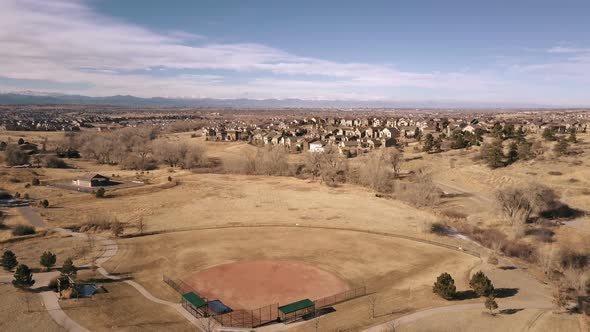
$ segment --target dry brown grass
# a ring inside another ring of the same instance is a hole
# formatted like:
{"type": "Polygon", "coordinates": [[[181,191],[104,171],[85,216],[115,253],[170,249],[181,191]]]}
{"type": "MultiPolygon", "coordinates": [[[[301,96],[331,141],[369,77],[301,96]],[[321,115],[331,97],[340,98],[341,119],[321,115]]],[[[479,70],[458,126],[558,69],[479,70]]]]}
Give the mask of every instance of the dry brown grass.
{"type": "Polygon", "coordinates": [[[2,299],[0,302],[0,330],[5,331],[45,331],[50,332],[65,331],[60,326],[55,323],[51,317],[45,310],[38,294],[30,292],[25,292],[15,289],[12,285],[6,284],[0,284],[0,292],[2,299]]]}

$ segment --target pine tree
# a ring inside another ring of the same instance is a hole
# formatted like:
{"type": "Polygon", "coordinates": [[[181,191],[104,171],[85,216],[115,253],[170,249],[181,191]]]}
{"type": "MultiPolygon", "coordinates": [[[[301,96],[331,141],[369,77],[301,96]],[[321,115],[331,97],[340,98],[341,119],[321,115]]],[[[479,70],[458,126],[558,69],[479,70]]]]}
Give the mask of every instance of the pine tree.
{"type": "Polygon", "coordinates": [[[35,283],[35,279],[34,281],[32,273],[30,269],[27,265],[22,264],[18,266],[14,275],[14,279],[12,282],[15,287],[20,288],[27,288],[31,286],[35,283]]]}
{"type": "Polygon", "coordinates": [[[575,128],[571,128],[570,131],[570,135],[568,139],[569,142],[572,143],[577,143],[576,131],[575,128]]]}
{"type": "Polygon", "coordinates": [[[4,252],[2,257],[0,263],[5,270],[8,271],[12,270],[14,268],[18,265],[18,262],[16,256],[12,251],[8,250],[4,252]]]}
{"type": "Polygon", "coordinates": [[[494,287],[490,279],[481,271],[480,271],[475,274],[472,277],[469,284],[470,286],[478,296],[492,296],[494,291],[494,287]]]}
{"type": "Polygon", "coordinates": [[[503,149],[502,140],[498,139],[493,142],[484,146],[482,149],[483,158],[485,159],[489,167],[493,169],[505,166],[503,149]]]}
{"type": "Polygon", "coordinates": [[[429,133],[425,137],[422,149],[423,152],[431,152],[434,146],[434,139],[433,135],[429,133]]]}
{"type": "Polygon", "coordinates": [[[443,298],[448,300],[453,298],[456,293],[456,288],[454,284],[454,280],[451,275],[445,272],[440,275],[437,279],[433,286],[433,292],[437,294],[443,298]]]}
{"type": "Polygon", "coordinates": [[[534,153],[532,151],[532,144],[524,140],[519,143],[518,142],[517,151],[518,159],[521,160],[529,160],[533,158],[534,157],[534,153]]]}
{"type": "Polygon", "coordinates": [[[62,275],[73,276],[75,276],[77,273],[77,268],[75,267],[71,258],[69,258],[65,260],[60,271],[62,275]]]}
{"type": "Polygon", "coordinates": [[[510,145],[510,148],[507,157],[507,164],[511,164],[517,161],[518,161],[519,157],[518,152],[518,146],[516,142],[512,142],[510,145]]]}
{"type": "Polygon", "coordinates": [[[526,135],[522,126],[518,126],[520,127],[516,130],[515,137],[515,138],[518,142],[522,142],[526,140],[525,135],[526,137],[526,135]]]}
{"type": "Polygon", "coordinates": [[[490,310],[490,314],[493,314],[493,310],[497,309],[498,307],[498,305],[493,296],[490,296],[486,298],[485,304],[484,304],[487,309],[490,310]]]}
{"type": "Polygon", "coordinates": [[[56,261],[56,255],[48,251],[45,251],[41,256],[40,260],[40,264],[46,268],[48,272],[51,268],[51,267],[55,265],[56,261]]]}
{"type": "Polygon", "coordinates": [[[542,136],[546,141],[555,141],[556,139],[556,138],[553,131],[549,128],[545,128],[543,131],[542,136]]]}
{"type": "Polygon", "coordinates": [[[560,137],[558,141],[554,147],[554,153],[559,156],[567,154],[569,146],[569,144],[565,137],[560,137]]]}

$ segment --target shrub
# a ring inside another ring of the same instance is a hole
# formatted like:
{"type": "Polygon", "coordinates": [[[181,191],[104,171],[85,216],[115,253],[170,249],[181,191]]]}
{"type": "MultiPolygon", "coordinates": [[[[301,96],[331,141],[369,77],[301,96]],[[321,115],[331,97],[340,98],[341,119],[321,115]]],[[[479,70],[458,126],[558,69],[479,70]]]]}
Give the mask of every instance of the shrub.
{"type": "Polygon", "coordinates": [[[49,283],[48,286],[49,289],[55,291],[53,292],[57,292],[58,290],[58,277],[54,277],[56,278],[52,278],[49,283]]]}
{"type": "Polygon", "coordinates": [[[55,264],[56,262],[56,255],[49,251],[46,251],[41,255],[40,260],[40,264],[45,267],[48,272],[55,264]]]}
{"type": "Polygon", "coordinates": [[[48,168],[66,168],[69,166],[63,160],[59,158],[54,156],[49,156],[51,157],[47,157],[45,161],[45,166],[48,168]]]}
{"type": "Polygon", "coordinates": [[[493,254],[488,257],[487,262],[488,264],[497,265],[499,262],[498,257],[494,254],[493,254]]]}
{"type": "Polygon", "coordinates": [[[560,266],[564,269],[572,268],[573,269],[583,269],[588,266],[589,260],[589,254],[580,253],[567,249],[561,252],[559,262],[560,260],[560,266]]]}
{"type": "Polygon", "coordinates": [[[13,144],[9,144],[6,148],[5,153],[5,162],[6,162],[8,166],[14,166],[26,164],[29,162],[29,155],[22,151],[18,146],[13,144]]]}
{"type": "Polygon", "coordinates": [[[43,200],[41,203],[41,204],[44,208],[48,208],[49,207],[49,203],[48,200],[43,200]]]}
{"type": "Polygon", "coordinates": [[[16,236],[20,236],[29,235],[35,234],[35,229],[33,226],[27,225],[17,225],[12,231],[12,235],[16,236]]]}
{"type": "Polygon", "coordinates": [[[445,224],[440,222],[435,222],[431,224],[430,228],[430,232],[437,235],[444,236],[448,235],[450,231],[449,227],[445,224]]]}
{"type": "Polygon", "coordinates": [[[456,294],[456,287],[454,284],[454,280],[451,275],[445,272],[440,275],[437,279],[433,286],[433,292],[443,298],[449,300],[453,298],[456,294]]]}
{"type": "Polygon", "coordinates": [[[39,186],[40,184],[40,180],[37,178],[33,178],[32,183],[33,186],[39,186]]]}
{"type": "Polygon", "coordinates": [[[95,193],[96,198],[104,198],[105,196],[105,189],[103,188],[99,188],[95,193]]]}

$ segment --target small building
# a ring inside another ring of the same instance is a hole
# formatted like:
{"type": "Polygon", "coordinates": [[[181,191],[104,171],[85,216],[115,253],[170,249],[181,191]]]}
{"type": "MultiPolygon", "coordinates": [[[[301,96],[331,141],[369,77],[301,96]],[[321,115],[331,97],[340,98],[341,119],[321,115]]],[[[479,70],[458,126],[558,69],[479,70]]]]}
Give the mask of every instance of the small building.
{"type": "Polygon", "coordinates": [[[105,186],[109,184],[110,182],[110,178],[101,175],[96,173],[89,173],[91,174],[86,174],[74,180],[72,180],[73,185],[75,185],[81,187],[85,187],[89,188],[94,187],[105,186]]]}
{"type": "Polygon", "coordinates": [[[310,314],[315,312],[315,303],[307,298],[302,300],[285,305],[278,308],[280,321],[285,322],[290,322],[299,319],[305,315],[310,314]]]}
{"type": "Polygon", "coordinates": [[[208,311],[207,300],[202,298],[194,292],[190,292],[182,295],[182,307],[190,313],[195,317],[208,317],[208,311]]]}

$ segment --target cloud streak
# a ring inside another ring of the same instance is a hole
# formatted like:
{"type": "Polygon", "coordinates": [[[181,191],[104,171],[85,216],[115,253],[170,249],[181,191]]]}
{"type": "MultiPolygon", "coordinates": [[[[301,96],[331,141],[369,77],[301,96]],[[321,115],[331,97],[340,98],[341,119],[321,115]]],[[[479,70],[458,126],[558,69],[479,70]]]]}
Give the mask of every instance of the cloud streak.
{"type": "MultiPolygon", "coordinates": [[[[399,99],[416,97],[441,96],[466,100],[516,97],[511,91],[524,88],[495,75],[482,72],[412,72],[399,70],[389,65],[362,63],[345,63],[291,54],[279,49],[256,43],[242,43],[222,44],[209,41],[207,37],[182,31],[156,31],[97,13],[86,0],[0,0],[0,77],[19,80],[49,81],[81,86],[77,91],[61,91],[94,95],[131,94],[142,96],[188,96],[226,98],[242,97],[257,98],[366,99],[399,99]],[[246,77],[236,81],[236,75],[246,77]]],[[[553,47],[547,53],[576,57],[565,62],[512,66],[513,71],[527,73],[550,69],[559,72],[574,72],[576,67],[589,65],[583,49],[553,47]]]]}

